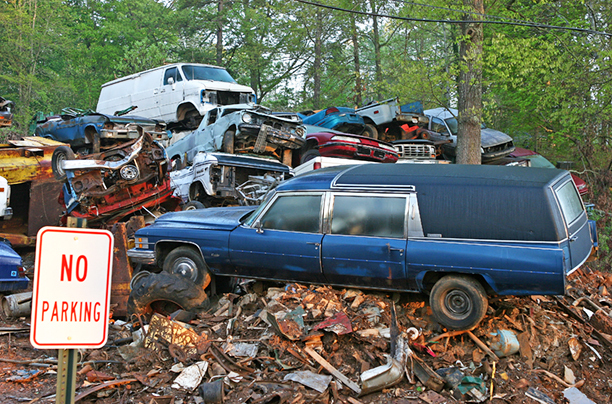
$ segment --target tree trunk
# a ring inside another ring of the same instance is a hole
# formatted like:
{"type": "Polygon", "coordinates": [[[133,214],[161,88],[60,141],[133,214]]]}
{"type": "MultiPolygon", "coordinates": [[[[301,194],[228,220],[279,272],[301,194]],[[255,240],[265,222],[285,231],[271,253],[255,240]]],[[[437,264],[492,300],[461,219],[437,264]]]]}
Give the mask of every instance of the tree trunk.
{"type": "Polygon", "coordinates": [[[223,11],[223,0],[218,0],[218,20],[216,50],[216,63],[218,66],[222,66],[223,60],[223,21],[224,19],[222,15],[223,11]]]}
{"type": "Polygon", "coordinates": [[[363,96],[362,94],[363,88],[360,70],[359,47],[358,42],[357,29],[354,15],[350,13],[351,31],[351,37],[353,44],[354,69],[355,81],[355,98],[354,98],[356,106],[362,106],[363,102],[363,96]]]}
{"type": "MultiPolygon", "coordinates": [[[[375,54],[375,69],[376,91],[376,98],[380,101],[382,97],[380,93],[380,86],[383,80],[382,74],[381,61],[381,53],[380,36],[377,17],[373,15],[372,20],[372,35],[375,54]]],[[[377,13],[376,5],[374,0],[370,0],[370,5],[372,13],[377,13]]]]}
{"type": "Polygon", "coordinates": [[[322,37],[323,33],[322,18],[321,12],[317,10],[316,15],[317,26],[316,30],[314,48],[313,77],[313,108],[316,110],[321,108],[321,92],[322,60],[322,37]]]}
{"type": "MultiPolygon", "coordinates": [[[[458,92],[458,119],[459,125],[457,139],[457,155],[456,164],[481,164],[481,135],[482,109],[482,59],[483,23],[462,23],[462,29],[463,39],[460,44],[460,68],[458,92]]],[[[480,15],[471,14],[463,17],[470,20],[482,19],[481,15],[484,14],[483,0],[464,0],[464,4],[480,15]]]]}

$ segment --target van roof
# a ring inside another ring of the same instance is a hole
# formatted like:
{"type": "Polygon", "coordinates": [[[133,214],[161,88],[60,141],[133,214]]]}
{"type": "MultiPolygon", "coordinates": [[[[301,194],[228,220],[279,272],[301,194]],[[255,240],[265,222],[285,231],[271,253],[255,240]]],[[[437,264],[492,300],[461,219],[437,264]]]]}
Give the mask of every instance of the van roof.
{"type": "Polygon", "coordinates": [[[319,190],[353,188],[377,190],[417,189],[421,185],[448,184],[466,186],[497,186],[521,188],[542,188],[554,183],[567,174],[564,170],[517,167],[486,165],[460,165],[388,164],[373,163],[354,166],[340,166],[317,170],[290,180],[279,186],[277,191],[300,190],[319,190]]]}
{"type": "Polygon", "coordinates": [[[190,63],[180,62],[176,63],[167,64],[150,69],[119,78],[113,80],[102,84],[102,87],[106,87],[106,86],[120,82],[126,80],[138,77],[146,73],[152,72],[158,70],[176,66],[191,65],[203,66],[217,68],[227,70],[223,67],[208,64],[196,63],[190,63]]]}

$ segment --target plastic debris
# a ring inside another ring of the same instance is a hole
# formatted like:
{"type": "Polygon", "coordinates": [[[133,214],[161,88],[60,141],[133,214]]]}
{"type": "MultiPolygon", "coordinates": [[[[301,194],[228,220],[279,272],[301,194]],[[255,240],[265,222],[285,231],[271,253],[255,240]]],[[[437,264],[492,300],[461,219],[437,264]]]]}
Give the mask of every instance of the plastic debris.
{"type": "Polygon", "coordinates": [[[328,387],[333,378],[332,376],[324,375],[317,374],[310,371],[297,371],[286,375],[283,380],[286,381],[294,381],[298,383],[302,384],[319,392],[323,393],[328,387]]]}

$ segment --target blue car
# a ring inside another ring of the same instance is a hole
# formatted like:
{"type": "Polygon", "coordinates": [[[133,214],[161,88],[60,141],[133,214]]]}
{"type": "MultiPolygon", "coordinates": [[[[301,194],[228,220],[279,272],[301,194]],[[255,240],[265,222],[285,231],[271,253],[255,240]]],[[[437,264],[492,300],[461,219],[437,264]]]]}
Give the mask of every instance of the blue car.
{"type": "Polygon", "coordinates": [[[61,142],[70,144],[73,150],[83,154],[100,153],[100,146],[115,145],[120,141],[126,141],[140,137],[138,126],[148,133],[156,140],[165,140],[169,137],[165,131],[165,122],[136,116],[120,116],[103,114],[87,110],[88,111],[71,108],[64,108],[59,115],[45,117],[36,123],[35,135],[52,139],[61,142]]]}
{"type": "Polygon", "coordinates": [[[563,170],[497,166],[401,164],[364,164],[316,170],[281,183],[259,207],[216,208],[164,214],[155,223],[136,232],[136,247],[127,253],[134,262],[152,266],[151,270],[133,282],[127,309],[137,313],[146,312],[154,299],[165,299],[189,310],[207,301],[205,291],[214,275],[322,284],[400,292],[424,292],[429,294],[432,311],[439,323],[451,329],[470,329],[482,321],[488,306],[487,293],[502,295],[564,294],[567,276],[586,261],[597,242],[594,222],[588,220],[584,206],[569,172],[563,170]]]}
{"type": "Polygon", "coordinates": [[[360,134],[364,131],[365,125],[364,119],[359,115],[356,114],[354,109],[346,107],[330,107],[308,116],[302,115],[302,122],[307,125],[312,125],[336,130],[345,133],[360,134]]]}
{"type": "Polygon", "coordinates": [[[22,265],[22,258],[13,249],[10,243],[5,239],[0,239],[0,292],[10,292],[27,289],[30,280],[25,276],[22,265]]]}

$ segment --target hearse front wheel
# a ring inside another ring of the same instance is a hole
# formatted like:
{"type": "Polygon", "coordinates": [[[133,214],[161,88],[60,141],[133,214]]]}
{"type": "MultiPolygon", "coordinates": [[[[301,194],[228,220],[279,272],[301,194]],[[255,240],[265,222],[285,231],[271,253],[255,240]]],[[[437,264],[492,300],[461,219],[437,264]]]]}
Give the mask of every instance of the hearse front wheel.
{"type": "Polygon", "coordinates": [[[132,315],[151,314],[155,312],[159,313],[163,315],[168,315],[179,309],[190,310],[203,310],[208,308],[210,304],[208,297],[203,287],[197,285],[185,278],[179,275],[162,272],[158,273],[148,273],[133,280],[130,286],[132,287],[127,304],[128,315],[132,315]]]}
{"type": "Polygon", "coordinates": [[[471,277],[459,275],[449,275],[440,279],[433,287],[430,296],[430,305],[433,313],[440,324],[450,329],[457,330],[468,330],[474,328],[485,316],[488,305],[488,301],[486,293],[482,285],[471,277]]]}
{"type": "Polygon", "coordinates": [[[198,285],[205,289],[211,283],[211,276],[203,259],[198,251],[194,248],[186,246],[182,246],[174,249],[168,254],[163,263],[163,270],[168,273],[181,276],[198,285]]]}

